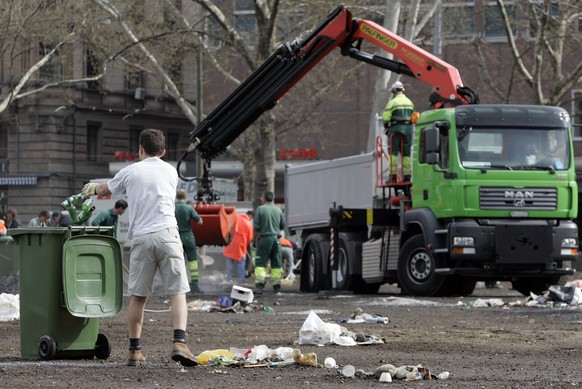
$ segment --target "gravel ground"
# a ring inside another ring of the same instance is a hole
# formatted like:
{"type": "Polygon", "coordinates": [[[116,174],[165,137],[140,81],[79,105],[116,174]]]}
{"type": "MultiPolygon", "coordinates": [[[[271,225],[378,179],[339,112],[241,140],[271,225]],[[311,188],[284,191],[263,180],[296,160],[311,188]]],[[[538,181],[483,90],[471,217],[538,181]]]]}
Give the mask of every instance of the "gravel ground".
{"type": "MultiPolygon", "coordinates": [[[[582,385],[582,369],[579,362],[582,345],[582,306],[557,308],[528,307],[510,304],[524,299],[505,282],[502,289],[477,288],[473,295],[461,298],[409,298],[401,296],[398,288],[386,284],[377,295],[342,295],[333,293],[305,294],[298,292],[298,282],[283,287],[283,292],[277,295],[270,293],[255,298],[256,311],[245,313],[209,312],[198,309],[206,302],[211,305],[222,295],[228,295],[231,287],[223,282],[221,275],[202,272],[203,295],[188,297],[191,305],[188,328],[190,349],[196,354],[209,350],[237,348],[248,349],[263,345],[272,350],[282,347],[299,349],[303,354],[315,353],[319,367],[294,365],[273,367],[212,366],[204,365],[184,369],[170,360],[171,338],[167,298],[160,294],[149,299],[142,342],[148,362],[145,366],[125,367],[127,355],[126,318],[127,296],[121,312],[113,317],[99,319],[99,332],[105,334],[113,349],[108,359],[32,361],[20,359],[20,333],[18,320],[0,323],[0,386],[7,388],[53,387],[58,388],[194,388],[274,388],[316,387],[321,388],[354,387],[366,388],[385,387],[422,388],[569,388],[582,385]],[[327,343],[323,346],[298,344],[300,330],[311,310],[326,323],[338,323],[349,331],[383,339],[384,344],[341,346],[327,343]],[[380,381],[371,374],[383,364],[423,366],[435,375],[448,371],[449,378],[409,382],[400,380],[389,383],[380,381]],[[388,324],[345,324],[358,308],[363,312],[388,317],[388,324]],[[477,301],[486,302],[501,299],[504,306],[470,307],[477,301]],[[341,369],[352,364],[357,371],[354,377],[344,377],[341,369]],[[327,357],[335,358],[338,368],[326,368],[322,366],[327,357]]],[[[0,288],[14,281],[3,277],[0,288]]]]}

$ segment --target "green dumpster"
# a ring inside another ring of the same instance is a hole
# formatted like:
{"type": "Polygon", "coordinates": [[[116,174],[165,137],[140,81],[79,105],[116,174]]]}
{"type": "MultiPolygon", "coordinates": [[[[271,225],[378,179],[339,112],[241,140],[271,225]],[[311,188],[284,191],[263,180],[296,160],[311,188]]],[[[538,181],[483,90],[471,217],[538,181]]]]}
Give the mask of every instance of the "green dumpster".
{"type": "Polygon", "coordinates": [[[91,358],[107,359],[111,352],[111,347],[106,336],[99,332],[99,321],[101,317],[115,316],[121,310],[123,295],[122,252],[119,242],[115,239],[113,227],[97,227],[76,226],[48,228],[37,227],[12,229],[7,232],[15,241],[19,248],[20,306],[20,333],[21,359],[48,359],[91,358]]]}

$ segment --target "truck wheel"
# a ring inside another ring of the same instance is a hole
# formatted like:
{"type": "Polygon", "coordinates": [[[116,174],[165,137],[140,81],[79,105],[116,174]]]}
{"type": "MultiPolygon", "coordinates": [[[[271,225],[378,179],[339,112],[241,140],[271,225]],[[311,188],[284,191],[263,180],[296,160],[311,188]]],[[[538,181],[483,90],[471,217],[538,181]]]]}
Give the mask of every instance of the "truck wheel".
{"type": "Polygon", "coordinates": [[[560,280],[560,277],[543,277],[539,278],[519,278],[512,281],[512,288],[516,290],[525,296],[529,296],[530,292],[539,295],[548,290],[550,286],[558,284],[560,280]]]}
{"type": "Polygon", "coordinates": [[[306,251],[306,260],[305,273],[301,272],[307,277],[307,288],[306,292],[318,292],[321,288],[323,275],[322,272],[322,268],[323,260],[321,251],[320,242],[316,240],[310,241],[306,251]]]}
{"type": "Polygon", "coordinates": [[[349,261],[348,253],[346,247],[346,245],[344,241],[340,239],[339,244],[339,248],[337,257],[338,265],[338,269],[336,275],[336,280],[337,290],[349,290],[351,282],[351,277],[349,261]]]}
{"type": "Polygon", "coordinates": [[[403,292],[415,296],[432,296],[437,295],[441,292],[445,278],[445,276],[434,273],[435,268],[440,265],[425,247],[424,239],[423,235],[419,234],[407,240],[399,252],[397,277],[399,284],[403,292]]]}

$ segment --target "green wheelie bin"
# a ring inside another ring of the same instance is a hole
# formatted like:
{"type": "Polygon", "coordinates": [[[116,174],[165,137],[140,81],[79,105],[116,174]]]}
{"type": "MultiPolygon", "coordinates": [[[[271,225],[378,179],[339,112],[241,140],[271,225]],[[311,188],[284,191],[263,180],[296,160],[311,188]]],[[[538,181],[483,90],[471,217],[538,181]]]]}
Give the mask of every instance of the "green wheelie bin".
{"type": "Polygon", "coordinates": [[[111,346],[106,336],[99,332],[99,318],[114,316],[122,309],[123,297],[122,249],[114,234],[113,227],[72,226],[68,227],[35,227],[11,229],[7,232],[15,241],[19,249],[20,315],[20,336],[21,358],[46,360],[55,359],[107,359],[111,352],[111,346]]]}

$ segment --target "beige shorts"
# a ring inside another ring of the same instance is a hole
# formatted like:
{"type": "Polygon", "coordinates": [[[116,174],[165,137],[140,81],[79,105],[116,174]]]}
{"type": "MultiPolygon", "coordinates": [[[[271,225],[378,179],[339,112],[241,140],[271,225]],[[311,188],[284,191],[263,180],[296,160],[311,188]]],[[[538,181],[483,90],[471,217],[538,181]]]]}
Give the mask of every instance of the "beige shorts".
{"type": "Polygon", "coordinates": [[[190,290],[188,278],[184,263],[183,248],[177,228],[169,228],[157,232],[136,236],[132,240],[130,255],[128,283],[128,294],[145,297],[151,295],[154,276],[158,268],[166,293],[173,295],[186,293],[190,290]]]}

